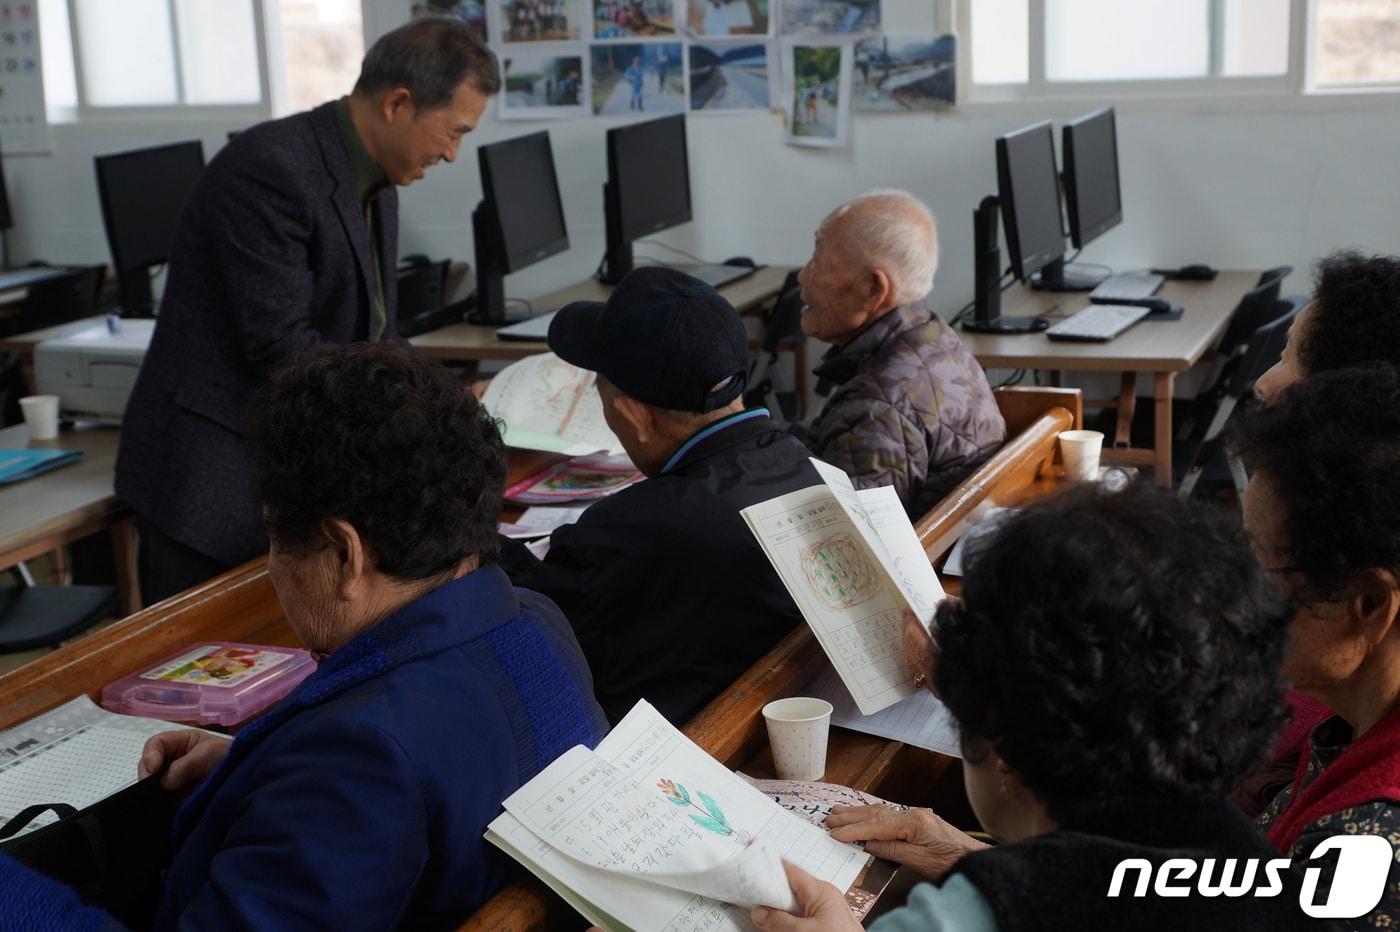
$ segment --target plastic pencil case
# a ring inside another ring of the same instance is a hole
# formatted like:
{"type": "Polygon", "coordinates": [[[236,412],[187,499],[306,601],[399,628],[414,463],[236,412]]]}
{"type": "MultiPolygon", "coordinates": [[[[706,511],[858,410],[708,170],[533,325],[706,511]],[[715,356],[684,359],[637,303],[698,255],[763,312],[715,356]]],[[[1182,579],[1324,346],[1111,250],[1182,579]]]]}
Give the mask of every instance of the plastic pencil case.
{"type": "Polygon", "coordinates": [[[286,696],[317,667],[308,650],[221,642],[204,642],[177,653],[146,670],[107,685],[102,691],[101,705],[110,711],[185,723],[232,725],[248,720],[286,696]]]}

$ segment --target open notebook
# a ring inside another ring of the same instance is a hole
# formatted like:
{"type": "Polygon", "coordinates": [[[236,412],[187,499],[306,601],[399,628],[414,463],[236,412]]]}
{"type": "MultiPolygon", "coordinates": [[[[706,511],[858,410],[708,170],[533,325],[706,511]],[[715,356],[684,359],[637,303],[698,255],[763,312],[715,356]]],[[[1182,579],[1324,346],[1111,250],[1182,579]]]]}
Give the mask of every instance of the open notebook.
{"type": "Polygon", "coordinates": [[[907,608],[927,626],[945,593],[892,486],[856,491],[843,471],[815,459],[811,460],[824,482],[744,509],[742,513],[863,715],[871,715],[914,695],[913,675],[904,661],[901,616],[907,608]]]}
{"type": "MultiPolygon", "coordinates": [[[[843,890],[866,890],[869,875],[889,876],[858,848],[835,841],[821,829],[786,810],[696,746],[642,700],[593,751],[581,746],[571,749],[505,801],[505,813],[491,823],[485,837],[532,871],[592,922],[607,929],[682,932],[750,929],[749,908],[759,904],[786,909],[795,906],[779,859],[784,857],[843,890]]],[[[868,892],[847,902],[868,902],[874,895],[868,892]]]]}
{"type": "Polygon", "coordinates": [[[527,357],[509,365],[491,379],[482,400],[488,412],[504,422],[503,439],[507,446],[580,456],[600,452],[619,453],[623,448],[605,422],[601,400],[595,388],[596,374],[567,363],[551,352],[527,357]]]}

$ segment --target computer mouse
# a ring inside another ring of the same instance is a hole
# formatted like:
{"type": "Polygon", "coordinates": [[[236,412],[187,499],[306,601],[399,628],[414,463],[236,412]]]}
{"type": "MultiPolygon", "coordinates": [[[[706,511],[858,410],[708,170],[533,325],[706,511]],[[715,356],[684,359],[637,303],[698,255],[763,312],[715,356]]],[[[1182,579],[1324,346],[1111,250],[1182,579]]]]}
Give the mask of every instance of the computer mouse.
{"type": "Polygon", "coordinates": [[[1213,280],[1218,274],[1216,269],[1204,264],[1197,263],[1183,266],[1176,270],[1174,277],[1179,280],[1195,280],[1202,281],[1213,280]]]}

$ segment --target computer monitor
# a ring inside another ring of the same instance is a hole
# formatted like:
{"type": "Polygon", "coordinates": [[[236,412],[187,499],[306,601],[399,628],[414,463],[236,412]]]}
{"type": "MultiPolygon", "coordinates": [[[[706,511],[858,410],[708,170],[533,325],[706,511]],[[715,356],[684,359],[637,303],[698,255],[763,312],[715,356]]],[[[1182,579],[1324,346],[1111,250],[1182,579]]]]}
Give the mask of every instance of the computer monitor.
{"type": "Polygon", "coordinates": [[[1063,179],[1070,236],[1075,249],[1079,249],[1122,222],[1122,209],[1114,108],[1108,107],[1083,116],[1063,126],[1062,134],[1063,179]]]}
{"type": "Polygon", "coordinates": [[[618,283],[633,267],[632,242],[646,235],[690,221],[692,217],[685,116],[682,114],[611,129],[607,134],[608,180],[604,187],[606,239],[606,255],[600,279],[606,283],[618,283]]]}
{"type": "Polygon", "coordinates": [[[476,323],[495,324],[506,323],[503,277],[567,249],[569,244],[549,134],[543,131],[478,148],[478,153],[483,199],[473,214],[477,283],[476,306],[469,319],[476,323]]]}
{"type": "Polygon", "coordinates": [[[1065,248],[1060,205],[1060,195],[1051,122],[1044,121],[998,138],[996,142],[999,201],[1012,270],[1018,279],[1030,282],[1034,274],[1045,269],[1062,269],[1065,248]]]}
{"type": "Polygon", "coordinates": [[[94,162],[105,229],[118,281],[120,306],[127,317],[151,316],[155,309],[149,269],[168,260],[183,209],[205,165],[201,142],[192,141],[96,157],[94,162]]]}

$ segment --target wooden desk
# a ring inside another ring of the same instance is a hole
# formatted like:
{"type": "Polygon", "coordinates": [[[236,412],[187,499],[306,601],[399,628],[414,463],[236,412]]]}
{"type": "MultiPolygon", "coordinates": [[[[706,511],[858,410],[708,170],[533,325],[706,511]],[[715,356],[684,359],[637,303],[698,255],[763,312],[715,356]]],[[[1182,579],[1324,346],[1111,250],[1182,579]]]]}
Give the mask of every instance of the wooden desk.
{"type": "Polygon", "coordinates": [[[56,441],[29,441],[28,428],[21,424],[0,430],[0,449],[33,447],[83,450],[85,456],[78,462],[12,485],[0,486],[0,570],[47,552],[61,552],[61,548],[79,539],[106,530],[111,532],[115,555],[120,610],[123,616],[141,609],[131,509],[113,493],[114,471],[119,431],[94,425],[64,429],[56,441]]]}
{"type": "MultiPolygon", "coordinates": [[[[499,340],[495,335],[496,327],[464,323],[451,325],[410,338],[409,342],[424,356],[444,361],[464,362],[468,364],[467,378],[476,378],[479,361],[486,360],[516,360],[548,351],[547,343],[499,340]]],[[[742,279],[725,286],[718,291],[742,314],[750,313],[777,294],[791,268],[782,266],[767,266],[742,279]]],[[[579,300],[605,301],[613,288],[594,279],[587,279],[569,287],[532,299],[532,307],[538,311],[550,311],[579,300]]],[[[799,379],[805,378],[805,360],[799,363],[799,379]]]]}
{"type": "MultiPolygon", "coordinates": [[[[265,558],[260,558],[66,646],[0,678],[0,728],[12,726],[82,694],[96,699],[104,685],[200,640],[227,640],[278,645],[296,644],[268,578],[265,558]]],[[[1009,506],[1049,494],[1063,485],[1052,465],[1057,432],[1076,426],[1079,392],[1068,389],[1001,389],[997,398],[1014,439],[918,523],[919,534],[931,559],[941,556],[972,509],[986,501],[1009,506]]],[[[769,700],[802,691],[821,667],[825,656],[806,625],[800,626],[684,727],[685,733],[721,762],[755,776],[773,776],[760,709],[769,700]]],[[[960,768],[949,757],[836,727],[831,734],[826,779],[906,802],[936,805],[944,812],[961,800],[960,768]]],[[[461,928],[498,931],[578,927],[583,923],[570,907],[521,869],[512,881],[461,928]]],[[[510,482],[536,471],[543,461],[537,457],[520,457],[512,453],[510,482]]]]}
{"type": "MultiPolygon", "coordinates": [[[[1175,376],[1199,362],[1219,339],[1245,292],[1257,284],[1259,271],[1223,271],[1210,282],[1167,281],[1158,294],[1185,310],[1179,321],[1141,322],[1108,343],[1051,342],[1044,334],[997,335],[960,332],[961,339],[984,367],[1062,371],[1114,371],[1122,373],[1118,406],[1118,433],[1105,444],[1105,457],[1122,462],[1154,465],[1157,476],[1170,485],[1172,478],[1172,401],[1175,376]],[[1152,373],[1155,424],[1152,450],[1127,450],[1127,434],[1135,406],[1137,373],[1152,373]]],[[[1089,305],[1087,294],[1040,292],[1019,283],[1002,296],[1002,310],[1006,315],[1023,316],[1047,314],[1065,317],[1089,305]]]]}

